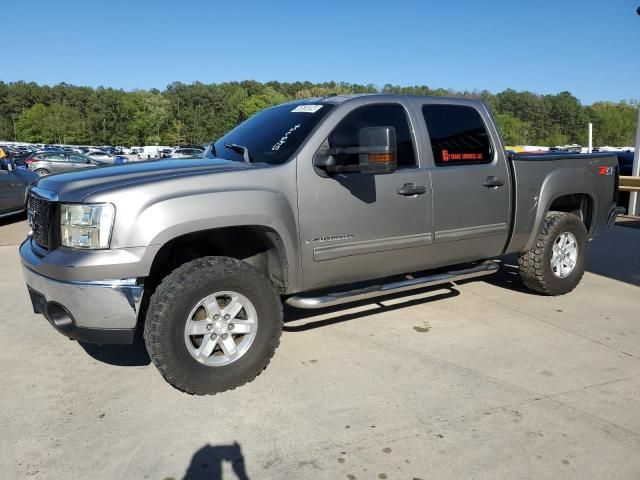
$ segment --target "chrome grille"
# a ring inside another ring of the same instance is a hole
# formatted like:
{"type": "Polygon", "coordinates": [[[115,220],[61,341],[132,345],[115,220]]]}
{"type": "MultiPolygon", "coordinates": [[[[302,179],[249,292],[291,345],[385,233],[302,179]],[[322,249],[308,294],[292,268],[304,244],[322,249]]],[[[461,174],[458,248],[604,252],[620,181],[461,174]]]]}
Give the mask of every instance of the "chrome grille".
{"type": "Polygon", "coordinates": [[[32,237],[35,242],[42,247],[49,249],[49,231],[51,211],[51,205],[49,201],[40,198],[33,195],[31,195],[29,199],[28,216],[33,233],[32,237]]]}

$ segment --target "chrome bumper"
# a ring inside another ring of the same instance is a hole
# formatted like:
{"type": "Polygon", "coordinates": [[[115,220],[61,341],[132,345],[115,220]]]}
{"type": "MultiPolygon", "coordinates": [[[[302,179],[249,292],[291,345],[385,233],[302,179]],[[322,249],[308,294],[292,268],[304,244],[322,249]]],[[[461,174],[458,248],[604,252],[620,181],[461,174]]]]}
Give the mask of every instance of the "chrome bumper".
{"type": "Polygon", "coordinates": [[[23,271],[35,313],[43,314],[52,325],[61,333],[71,338],[97,343],[130,343],[133,339],[143,293],[144,287],[135,283],[135,279],[98,281],[90,282],[63,282],[43,276],[23,266],[23,271]]]}

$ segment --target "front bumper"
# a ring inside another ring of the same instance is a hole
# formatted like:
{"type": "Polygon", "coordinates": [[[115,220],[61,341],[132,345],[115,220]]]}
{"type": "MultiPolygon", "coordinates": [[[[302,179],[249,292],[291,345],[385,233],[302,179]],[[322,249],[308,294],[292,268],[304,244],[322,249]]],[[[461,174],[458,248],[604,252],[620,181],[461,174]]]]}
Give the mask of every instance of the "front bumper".
{"type": "Polygon", "coordinates": [[[95,281],[87,282],[63,282],[38,274],[23,265],[23,271],[35,313],[43,314],[54,328],[64,335],[72,339],[94,343],[113,344],[125,344],[132,343],[143,293],[144,287],[135,283],[135,279],[95,281]]]}

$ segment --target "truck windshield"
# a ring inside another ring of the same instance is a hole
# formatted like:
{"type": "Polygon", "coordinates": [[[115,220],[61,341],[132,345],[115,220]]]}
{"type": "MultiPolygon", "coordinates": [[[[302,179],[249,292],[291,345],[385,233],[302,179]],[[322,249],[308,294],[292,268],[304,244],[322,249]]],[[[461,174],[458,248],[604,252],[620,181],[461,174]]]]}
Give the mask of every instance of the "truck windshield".
{"type": "Polygon", "coordinates": [[[217,157],[238,161],[244,161],[243,147],[248,150],[249,162],[257,163],[281,164],[290,159],[293,154],[313,129],[327,114],[334,106],[330,104],[317,104],[300,103],[281,105],[263,110],[239,125],[214,143],[214,151],[217,157]]]}

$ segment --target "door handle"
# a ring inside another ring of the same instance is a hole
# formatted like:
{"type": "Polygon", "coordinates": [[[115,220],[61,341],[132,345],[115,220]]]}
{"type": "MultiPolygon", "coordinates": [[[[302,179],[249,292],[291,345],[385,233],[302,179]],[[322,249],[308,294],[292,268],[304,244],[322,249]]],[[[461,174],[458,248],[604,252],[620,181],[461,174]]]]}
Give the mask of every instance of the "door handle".
{"type": "Polygon", "coordinates": [[[482,185],[488,188],[497,187],[503,186],[505,184],[504,180],[494,176],[488,176],[482,185]]]}
{"type": "Polygon", "coordinates": [[[407,196],[420,195],[426,193],[427,190],[425,186],[417,185],[413,183],[406,183],[396,191],[400,195],[407,196]]]}

